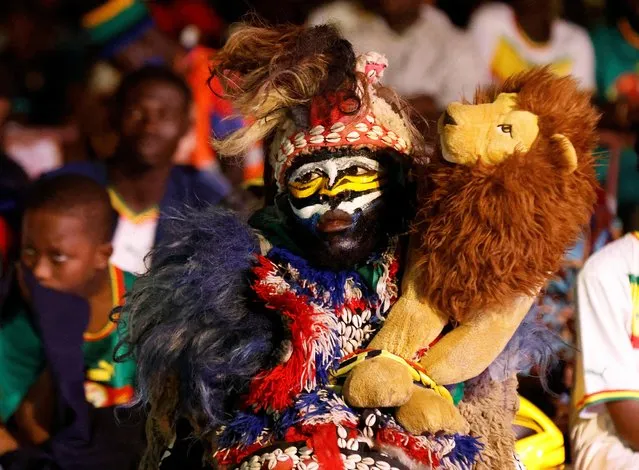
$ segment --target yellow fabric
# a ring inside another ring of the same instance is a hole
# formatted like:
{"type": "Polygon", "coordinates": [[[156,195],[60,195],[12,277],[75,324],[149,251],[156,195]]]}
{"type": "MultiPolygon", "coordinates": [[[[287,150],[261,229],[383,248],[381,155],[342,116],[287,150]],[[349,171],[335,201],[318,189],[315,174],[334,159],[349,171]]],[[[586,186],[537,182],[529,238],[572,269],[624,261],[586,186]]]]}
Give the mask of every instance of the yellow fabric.
{"type": "Polygon", "coordinates": [[[539,133],[538,120],[537,116],[529,112],[516,109],[517,95],[513,93],[501,93],[493,103],[474,105],[455,102],[449,105],[445,114],[440,120],[438,125],[442,148],[443,157],[450,162],[468,165],[473,165],[480,160],[485,164],[497,164],[503,161],[517,151],[526,152],[531,148],[539,133]],[[445,119],[446,115],[455,122],[445,119]]]}
{"type": "MultiPolygon", "coordinates": [[[[491,64],[491,70],[494,76],[500,81],[504,81],[509,77],[514,74],[522,72],[531,68],[536,65],[529,62],[521,56],[519,52],[506,38],[502,37],[498,42],[491,64]]],[[[572,73],[573,65],[572,59],[567,58],[550,64],[551,70],[556,74],[560,76],[566,76],[572,73]]]]}
{"type": "Polygon", "coordinates": [[[114,209],[120,216],[125,218],[136,224],[142,223],[146,221],[150,218],[155,219],[159,218],[160,213],[158,205],[156,205],[141,212],[136,212],[128,207],[120,195],[112,188],[108,188],[108,192],[110,197],[111,203],[114,209]]]}
{"type": "Polygon", "coordinates": [[[104,4],[93,10],[87,14],[82,18],[82,26],[85,28],[91,28],[106,22],[117,15],[124,10],[128,8],[133,4],[135,0],[109,0],[104,4]]]}
{"type": "Polygon", "coordinates": [[[333,376],[337,378],[345,376],[359,364],[367,359],[375,357],[382,357],[390,359],[407,367],[410,371],[414,382],[419,383],[434,391],[439,395],[447,400],[452,404],[454,403],[452,396],[446,388],[435,383],[422,369],[415,365],[410,363],[404,359],[387,351],[383,350],[382,351],[366,351],[355,355],[347,360],[345,365],[340,367],[334,372],[333,376]],[[372,356],[371,352],[376,353],[372,356]]]}
{"type": "MultiPolygon", "coordinates": [[[[632,318],[631,323],[632,339],[639,338],[639,278],[635,276],[630,276],[630,282],[632,305],[632,318]]],[[[634,232],[633,235],[639,239],[639,232],[634,232]]]]}

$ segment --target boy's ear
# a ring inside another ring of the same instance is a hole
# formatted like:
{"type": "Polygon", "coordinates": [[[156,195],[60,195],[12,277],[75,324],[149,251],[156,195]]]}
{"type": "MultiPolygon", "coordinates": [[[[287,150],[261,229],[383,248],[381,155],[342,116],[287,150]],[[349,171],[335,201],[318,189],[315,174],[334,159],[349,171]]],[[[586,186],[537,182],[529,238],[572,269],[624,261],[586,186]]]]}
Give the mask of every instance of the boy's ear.
{"type": "Polygon", "coordinates": [[[96,252],[95,265],[96,269],[106,269],[108,266],[110,258],[113,252],[113,246],[111,242],[107,242],[100,245],[96,252]]]}

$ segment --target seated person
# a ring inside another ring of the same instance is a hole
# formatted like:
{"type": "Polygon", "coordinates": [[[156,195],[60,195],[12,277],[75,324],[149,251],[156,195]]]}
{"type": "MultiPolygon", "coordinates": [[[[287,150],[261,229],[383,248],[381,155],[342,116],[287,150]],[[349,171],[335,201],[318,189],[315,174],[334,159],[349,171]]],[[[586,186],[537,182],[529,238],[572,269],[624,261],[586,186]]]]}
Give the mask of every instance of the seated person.
{"type": "Polygon", "coordinates": [[[588,260],[579,276],[577,289],[578,317],[577,335],[579,352],[575,377],[574,404],[571,436],[574,454],[574,470],[621,469],[639,468],[639,355],[639,258],[639,233],[635,232],[607,245],[588,260]]]}
{"type": "Polygon", "coordinates": [[[556,0],[509,0],[505,2],[490,2],[482,6],[473,14],[469,26],[469,33],[477,52],[479,72],[482,83],[500,83],[513,74],[523,71],[533,66],[548,65],[559,75],[571,75],[580,81],[583,88],[594,92],[595,84],[594,55],[592,45],[587,33],[583,28],[563,20],[559,16],[560,3],[556,0]]]}
{"type": "Polygon", "coordinates": [[[357,1],[342,0],[321,6],[310,14],[308,22],[313,25],[328,23],[335,24],[346,39],[352,43],[357,53],[376,51],[385,55],[394,66],[385,71],[384,83],[393,88],[409,102],[424,117],[435,120],[439,118],[440,113],[449,102],[461,99],[462,95],[471,96],[477,84],[476,67],[471,47],[465,35],[454,27],[445,14],[436,8],[433,0],[367,0],[357,1]]]}
{"type": "Polygon", "coordinates": [[[22,296],[14,295],[4,308],[0,328],[0,424],[0,467],[6,470],[33,468],[44,469],[135,469],[143,441],[142,420],[126,424],[116,419],[114,407],[132,400],[135,365],[131,359],[115,363],[114,352],[120,335],[110,313],[121,303],[134,278],[108,262],[113,250],[111,242],[115,219],[107,191],[91,178],[80,175],[62,175],[43,179],[35,184],[27,198],[22,231],[21,272],[19,277],[22,296]]]}
{"type": "Polygon", "coordinates": [[[144,259],[156,242],[161,238],[166,217],[185,206],[197,207],[220,202],[226,193],[224,188],[220,187],[211,173],[199,171],[190,166],[174,165],[173,158],[180,142],[190,126],[189,112],[191,97],[190,89],[181,78],[169,69],[163,67],[147,66],[125,77],[116,96],[116,103],[113,119],[119,134],[119,143],[114,155],[104,163],[98,162],[69,164],[54,173],[81,173],[95,178],[108,189],[113,206],[119,214],[119,220],[113,241],[114,253],[112,260],[115,265],[128,272],[141,275],[146,269],[144,259]]]}

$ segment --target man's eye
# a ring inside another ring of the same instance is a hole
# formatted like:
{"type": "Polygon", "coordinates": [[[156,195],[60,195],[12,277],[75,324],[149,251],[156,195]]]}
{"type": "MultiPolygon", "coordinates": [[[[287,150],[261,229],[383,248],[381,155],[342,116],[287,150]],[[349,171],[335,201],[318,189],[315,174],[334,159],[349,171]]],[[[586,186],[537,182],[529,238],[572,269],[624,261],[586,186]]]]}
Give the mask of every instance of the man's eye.
{"type": "Polygon", "coordinates": [[[500,124],[502,125],[498,125],[498,127],[502,133],[507,134],[509,134],[512,138],[512,125],[506,124],[500,124]]]}
{"type": "Polygon", "coordinates": [[[36,251],[32,248],[23,248],[21,251],[21,258],[22,260],[27,266],[31,266],[37,256],[36,251]]]}
{"type": "Polygon", "coordinates": [[[130,119],[134,120],[138,120],[142,119],[142,113],[140,109],[138,108],[128,108],[125,112],[126,116],[130,119]]]}
{"type": "Polygon", "coordinates": [[[298,178],[296,182],[304,184],[314,180],[322,176],[319,172],[315,171],[314,171],[307,173],[298,178]]]}
{"type": "Polygon", "coordinates": [[[51,256],[52,261],[56,264],[61,264],[67,261],[68,261],[68,256],[64,254],[58,253],[56,253],[51,256]]]}
{"type": "Polygon", "coordinates": [[[352,166],[346,170],[346,174],[349,176],[360,176],[372,174],[374,171],[362,166],[352,166]]]}

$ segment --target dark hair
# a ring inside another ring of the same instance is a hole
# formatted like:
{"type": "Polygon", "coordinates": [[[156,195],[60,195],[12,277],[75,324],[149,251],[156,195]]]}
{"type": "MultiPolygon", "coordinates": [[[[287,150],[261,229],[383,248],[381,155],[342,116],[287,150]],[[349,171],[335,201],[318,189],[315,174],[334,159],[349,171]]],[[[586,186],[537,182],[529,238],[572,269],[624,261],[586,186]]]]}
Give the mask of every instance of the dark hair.
{"type": "Polygon", "coordinates": [[[172,86],[176,88],[182,93],[185,104],[185,108],[188,108],[192,100],[192,94],[189,86],[184,79],[169,68],[164,66],[147,65],[133,72],[126,75],[123,79],[115,95],[115,101],[118,109],[121,109],[128,93],[133,89],[143,83],[150,82],[161,82],[172,86]]]}
{"type": "Polygon", "coordinates": [[[117,214],[111,205],[109,194],[105,188],[93,179],[87,176],[75,174],[63,174],[55,176],[44,177],[33,184],[27,195],[25,206],[25,212],[42,209],[47,209],[63,214],[71,214],[79,216],[85,220],[87,230],[93,233],[100,242],[107,242],[112,239],[117,221],[117,214]]]}

